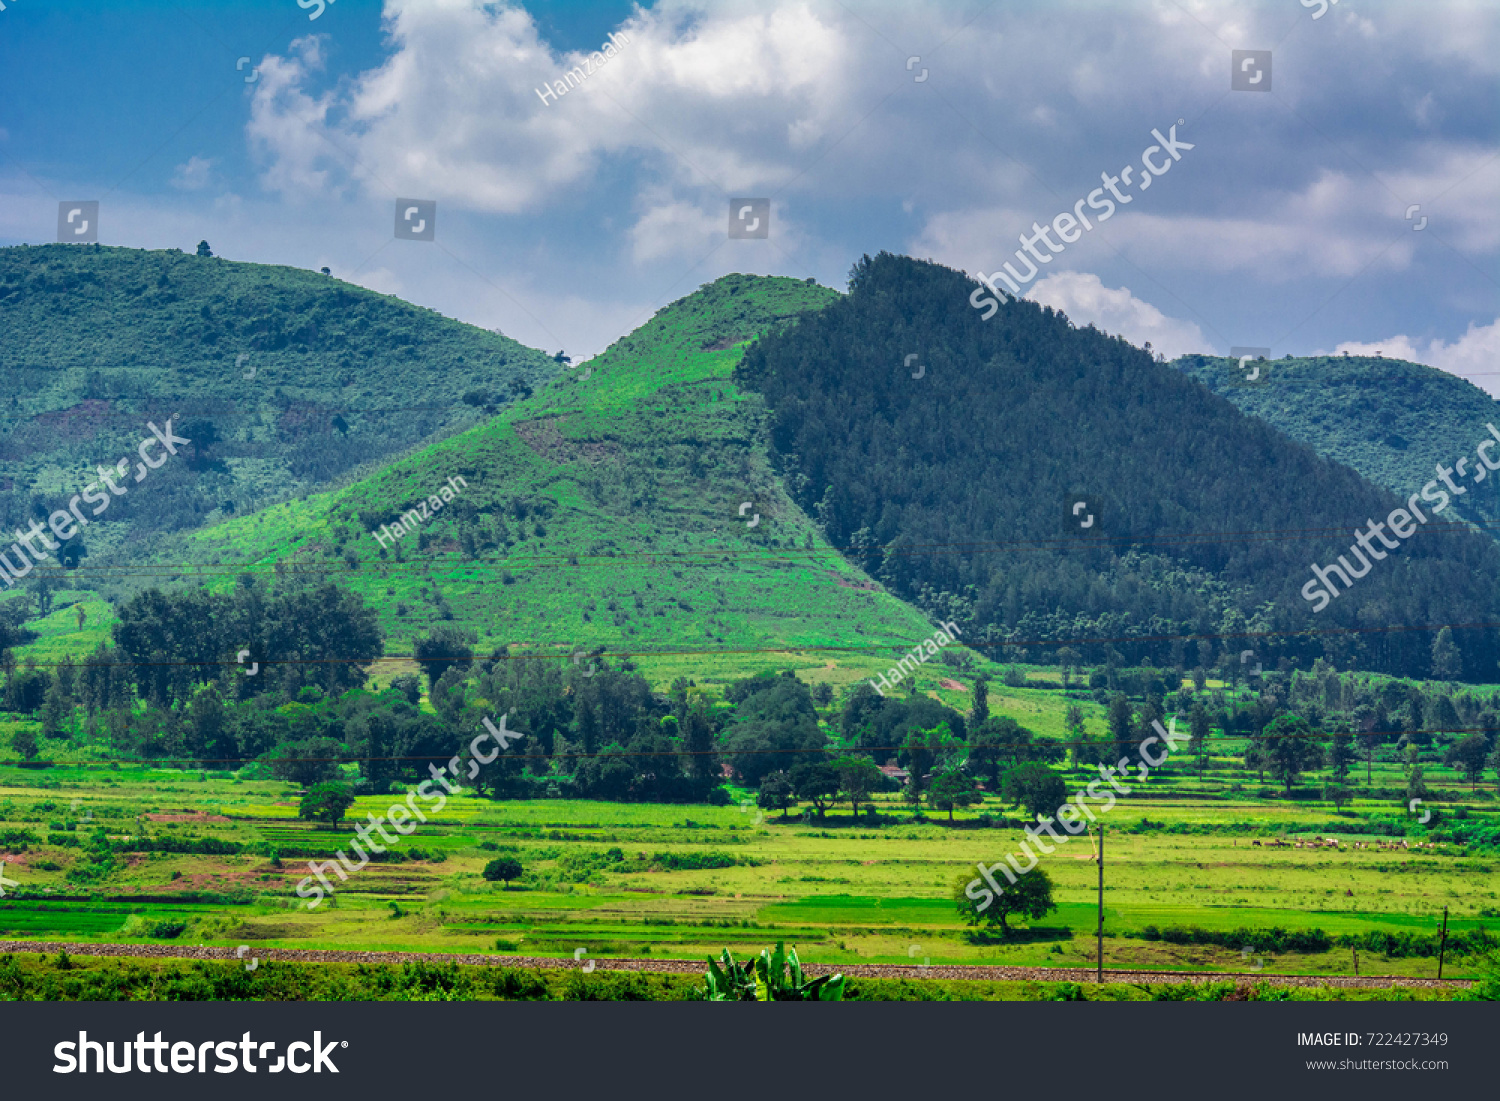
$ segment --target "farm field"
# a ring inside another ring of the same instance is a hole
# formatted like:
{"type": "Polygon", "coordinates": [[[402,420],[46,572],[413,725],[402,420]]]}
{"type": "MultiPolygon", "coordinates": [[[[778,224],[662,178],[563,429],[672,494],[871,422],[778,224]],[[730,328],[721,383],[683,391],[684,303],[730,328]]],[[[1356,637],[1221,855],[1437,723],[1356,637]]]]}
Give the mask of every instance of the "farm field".
{"type": "MultiPolygon", "coordinates": [[[[880,793],[855,821],[846,802],[820,819],[798,806],[786,817],[754,808],[753,793],[731,788],[737,806],[674,805],[568,800],[492,800],[461,793],[393,850],[405,860],[373,862],[349,878],[312,912],[295,893],[309,866],[352,841],[351,826],[399,801],[399,795],[361,796],[337,830],[299,820],[295,785],[240,775],[75,759],[45,767],[0,769],[0,856],[8,883],[0,908],[0,939],[482,954],[555,958],[701,960],[728,947],[740,958],[782,939],[816,965],[877,964],[1091,966],[1095,958],[1097,867],[1086,835],[1042,858],[1059,907],[1006,941],[973,938],[960,923],[951,898],[954,880],[1017,849],[1021,812],[992,795],[953,816],[919,816],[894,793],[880,793]],[[479,873],[496,856],[512,856],[525,871],[510,885],[487,882],[479,873]]],[[[1202,781],[1188,761],[1161,768],[1106,815],[1105,967],[1340,976],[1353,974],[1354,951],[1338,938],[1388,934],[1406,947],[1358,949],[1360,974],[1431,978],[1444,907],[1448,908],[1447,978],[1474,974],[1473,938],[1500,936],[1500,855],[1438,839],[1455,820],[1496,821],[1496,799],[1433,770],[1437,820],[1417,828],[1395,799],[1358,797],[1340,812],[1319,799],[1284,799],[1240,765],[1236,740],[1220,737],[1202,781]],[[1275,930],[1327,933],[1323,950],[1276,951],[1265,938],[1275,930]]],[[[1064,696],[1051,688],[996,688],[991,703],[1043,732],[1061,717],[1064,696]]],[[[1371,790],[1400,789],[1402,773],[1396,761],[1376,760],[1371,790]]],[[[1070,791],[1091,774],[1065,772],[1070,791]]]]}

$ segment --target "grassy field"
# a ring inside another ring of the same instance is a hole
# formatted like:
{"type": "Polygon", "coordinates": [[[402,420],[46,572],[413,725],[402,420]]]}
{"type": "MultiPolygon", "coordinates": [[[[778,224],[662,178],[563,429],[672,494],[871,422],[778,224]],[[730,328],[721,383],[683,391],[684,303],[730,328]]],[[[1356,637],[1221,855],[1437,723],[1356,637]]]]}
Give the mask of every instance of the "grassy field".
{"type": "MultiPolygon", "coordinates": [[[[581,947],[592,957],[703,958],[727,946],[741,955],[782,939],[819,964],[902,963],[1080,966],[1094,961],[1097,871],[1088,839],[1079,838],[1042,860],[1056,887],[1057,910],[1008,941],[975,939],[961,927],[950,898],[954,879],[1017,849],[1018,811],[993,798],[954,817],[920,818],[892,792],[875,799],[876,816],[853,819],[846,804],[818,818],[765,816],[747,803],[725,807],[563,801],[492,801],[461,794],[395,850],[422,858],[368,865],[311,913],[294,893],[309,864],[352,840],[348,825],[387,808],[397,796],[362,797],[337,832],[298,820],[295,790],[282,782],[96,761],[0,771],[0,857],[11,886],[0,906],[0,938],[125,943],[249,944],[293,948],[470,952],[569,958],[581,947]],[[486,882],[479,870],[497,855],[514,855],[526,872],[510,887],[486,882]],[[88,844],[100,829],[118,852],[101,872],[88,844]],[[239,852],[204,855],[205,840],[231,842],[239,852]]],[[[1450,936],[1500,929],[1500,854],[1444,842],[1412,852],[1355,848],[1381,837],[1419,839],[1467,817],[1494,822],[1498,804],[1488,791],[1469,794],[1436,768],[1428,776],[1441,799],[1439,820],[1418,829],[1392,800],[1361,799],[1337,814],[1327,802],[1281,799],[1239,768],[1227,739],[1202,782],[1184,765],[1167,765],[1106,816],[1106,966],[1340,975],[1354,973],[1351,949],[1275,954],[1237,943],[1179,944],[1154,936],[1152,928],[1195,927],[1223,935],[1242,929],[1322,930],[1332,936],[1381,932],[1434,941],[1447,906],[1450,936]],[[1265,848],[1252,841],[1342,836],[1340,849],[1265,848]]],[[[1060,709],[1061,692],[1026,688],[992,693],[990,704],[1045,732],[1060,709]]],[[[1437,961],[1429,955],[1360,951],[1360,974],[1432,977],[1437,961]]],[[[1374,788],[1400,788],[1398,765],[1382,760],[1375,770],[1374,788]]],[[[1475,962],[1450,953],[1444,975],[1462,978],[1475,962]]]]}

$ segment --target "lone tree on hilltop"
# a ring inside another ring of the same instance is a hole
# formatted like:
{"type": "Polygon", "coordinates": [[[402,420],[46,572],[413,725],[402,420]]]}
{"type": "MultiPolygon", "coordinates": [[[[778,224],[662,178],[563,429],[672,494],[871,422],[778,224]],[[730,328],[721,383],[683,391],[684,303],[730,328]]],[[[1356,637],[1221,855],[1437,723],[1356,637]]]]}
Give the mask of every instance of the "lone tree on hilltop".
{"type": "Polygon", "coordinates": [[[200,257],[212,258],[213,256],[209,243],[205,240],[201,240],[197,246],[196,255],[200,257]]]}

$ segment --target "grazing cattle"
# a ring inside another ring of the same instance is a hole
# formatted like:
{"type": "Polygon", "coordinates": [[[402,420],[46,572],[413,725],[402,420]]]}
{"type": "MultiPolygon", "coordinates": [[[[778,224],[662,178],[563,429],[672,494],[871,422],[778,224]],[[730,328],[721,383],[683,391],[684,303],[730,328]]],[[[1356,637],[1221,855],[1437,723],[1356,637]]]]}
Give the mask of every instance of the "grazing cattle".
{"type": "Polygon", "coordinates": [[[1257,847],[1261,847],[1262,843],[1258,840],[1252,840],[1252,846],[1257,847]]]}

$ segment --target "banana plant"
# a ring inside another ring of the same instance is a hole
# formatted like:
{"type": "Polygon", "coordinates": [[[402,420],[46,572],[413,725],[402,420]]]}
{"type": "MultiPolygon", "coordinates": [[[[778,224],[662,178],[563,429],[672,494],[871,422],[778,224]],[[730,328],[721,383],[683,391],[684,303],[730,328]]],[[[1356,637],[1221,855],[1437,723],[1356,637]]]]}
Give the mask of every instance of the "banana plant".
{"type": "Polygon", "coordinates": [[[706,988],[699,993],[708,1001],[842,1001],[845,978],[840,974],[807,979],[794,949],[786,952],[783,942],[778,942],[773,952],[765,948],[751,965],[736,963],[727,948],[721,955],[722,968],[711,959],[705,978],[706,988]]]}

